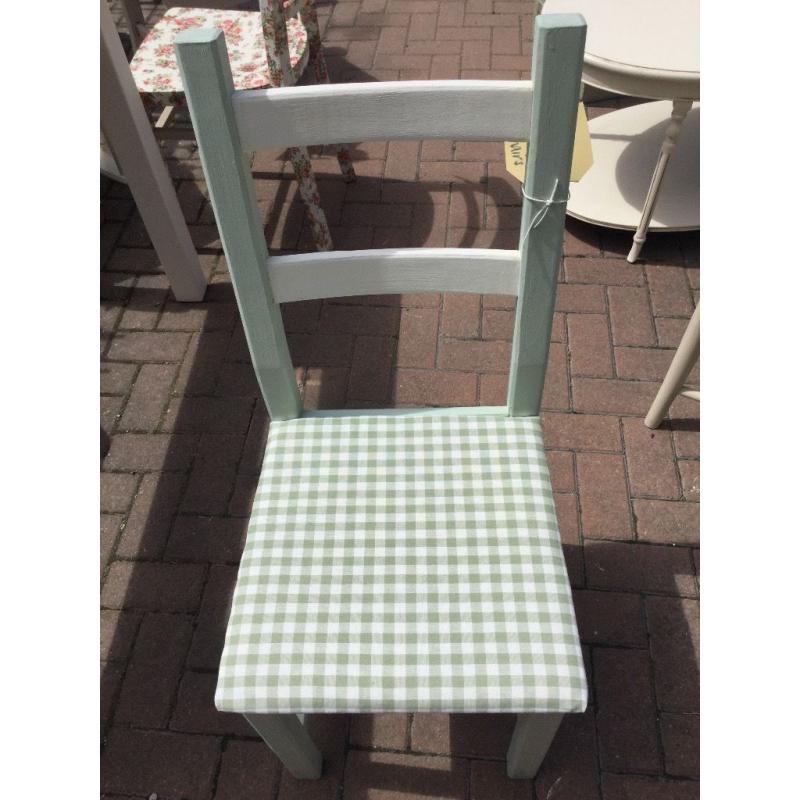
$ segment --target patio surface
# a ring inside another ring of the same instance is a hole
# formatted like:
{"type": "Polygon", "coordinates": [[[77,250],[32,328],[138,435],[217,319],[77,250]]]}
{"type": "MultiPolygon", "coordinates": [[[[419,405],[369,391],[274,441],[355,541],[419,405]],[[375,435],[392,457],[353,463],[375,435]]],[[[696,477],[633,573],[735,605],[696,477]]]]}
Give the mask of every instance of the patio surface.
{"type": "MultiPolygon", "coordinates": [[[[402,798],[672,800],[699,797],[699,409],[694,402],[680,398],[660,431],[647,431],[642,422],[699,296],[699,235],[651,235],[638,265],[625,262],[630,235],[569,222],[542,416],[561,528],[591,685],[588,712],[565,720],[535,781],[508,781],[504,763],[513,717],[438,714],[313,717],[310,727],[325,756],[324,778],[316,783],[294,781],[240,717],[215,712],[212,699],[228,606],[269,421],[257,389],[194,146],[185,142],[164,147],[192,235],[212,279],[204,303],[176,304],[126,186],[101,181],[101,425],[111,438],[101,472],[102,791],[106,797],[395,799],[402,798]]],[[[405,295],[289,304],[283,313],[306,407],[503,404],[514,310],[508,297],[405,295]]],[[[406,246],[517,247],[519,188],[502,164],[502,144],[440,142],[356,144],[353,149],[358,182],[345,186],[331,153],[314,161],[336,247],[406,246]]],[[[528,78],[532,3],[495,0],[319,0],[318,7],[334,81],[446,78],[528,78]]],[[[311,250],[303,209],[282,152],[258,154],[253,168],[269,246],[275,251],[311,250]]],[[[617,100],[594,104],[590,115],[618,106],[617,100]]],[[[143,6],[152,22],[164,7],[143,6]]]]}

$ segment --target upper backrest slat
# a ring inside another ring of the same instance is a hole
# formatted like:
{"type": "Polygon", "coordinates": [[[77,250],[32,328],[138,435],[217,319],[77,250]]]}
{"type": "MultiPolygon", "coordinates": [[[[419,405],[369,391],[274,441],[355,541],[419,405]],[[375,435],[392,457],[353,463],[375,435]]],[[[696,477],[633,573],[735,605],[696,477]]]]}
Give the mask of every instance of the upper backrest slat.
{"type": "Polygon", "coordinates": [[[291,146],[346,143],[356,141],[441,138],[459,140],[497,141],[527,139],[530,132],[531,105],[533,92],[531,81],[503,81],[447,80],[320,85],[237,92],[232,101],[243,147],[248,151],[291,146]]]}
{"type": "MultiPolygon", "coordinates": [[[[364,281],[394,289],[420,279],[419,269],[427,260],[435,271],[430,285],[461,290],[462,284],[474,290],[507,286],[516,272],[518,297],[509,381],[508,410],[511,415],[537,415],[541,403],[559,267],[586,26],[579,14],[536,16],[534,27],[532,82],[484,81],[398,82],[234,92],[224,36],[220,30],[192,29],[176,38],[176,51],[213,208],[215,212],[256,374],[273,420],[300,416],[301,406],[280,312],[273,293],[268,255],[246,153],[258,148],[380,139],[414,139],[437,138],[485,140],[525,139],[529,140],[518,260],[508,254],[495,258],[454,253],[455,263],[423,253],[395,255],[379,261],[377,274],[364,281]],[[476,278],[475,265],[505,271],[484,283],[476,278]],[[398,265],[405,276],[391,275],[393,265],[398,265]]],[[[309,297],[323,260],[273,260],[272,272],[285,297],[309,297]],[[305,274],[287,275],[292,266],[303,266],[305,274]]],[[[319,277],[320,288],[328,295],[341,282],[355,294],[355,283],[368,267],[369,253],[346,257],[333,274],[319,277]]]]}

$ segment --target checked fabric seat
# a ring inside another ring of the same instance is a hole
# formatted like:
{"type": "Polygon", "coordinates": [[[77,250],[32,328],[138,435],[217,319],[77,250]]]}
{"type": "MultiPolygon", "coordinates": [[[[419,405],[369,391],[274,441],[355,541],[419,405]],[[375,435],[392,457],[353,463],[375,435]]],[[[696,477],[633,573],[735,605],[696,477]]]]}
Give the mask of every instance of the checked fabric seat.
{"type": "Polygon", "coordinates": [[[576,712],[585,709],[587,688],[538,417],[476,416],[372,416],[308,418],[272,423],[241,564],[219,674],[215,705],[221,710],[249,713],[436,711],[576,712]]]}
{"type": "Polygon", "coordinates": [[[203,165],[255,371],[272,421],[233,600],[214,699],[219,710],[241,712],[295,777],[313,779],[321,776],[322,757],[300,718],[307,713],[448,712],[515,712],[517,720],[507,755],[508,775],[517,778],[534,776],[564,715],[586,709],[587,687],[568,577],[561,547],[539,418],[563,239],[565,208],[586,26],[579,15],[539,15],[534,26],[533,81],[438,81],[373,83],[239,91],[234,86],[221,30],[184,31],[176,41],[177,55],[203,165]],[[404,248],[270,256],[266,247],[247,157],[257,149],[334,142],[424,138],[529,141],[519,250],[404,248]],[[516,295],[516,318],[506,406],[481,408],[303,411],[278,304],[319,298],[423,291],[516,295]]]}

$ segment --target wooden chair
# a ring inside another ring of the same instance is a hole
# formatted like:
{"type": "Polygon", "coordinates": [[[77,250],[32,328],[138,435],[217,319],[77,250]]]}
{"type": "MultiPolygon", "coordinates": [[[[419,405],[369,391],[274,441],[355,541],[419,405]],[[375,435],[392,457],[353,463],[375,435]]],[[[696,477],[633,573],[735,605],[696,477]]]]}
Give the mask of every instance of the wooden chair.
{"type": "MultiPolygon", "coordinates": [[[[179,116],[184,105],[183,86],[174,51],[175,38],[180,32],[194,28],[213,27],[225,31],[234,86],[238,90],[296,85],[308,67],[318,83],[330,83],[329,75],[321,42],[318,20],[313,0],[259,0],[260,11],[243,11],[226,9],[171,7],[148,33],[135,52],[130,65],[138,89],[148,107],[160,114],[154,126],[158,134],[172,138],[194,138],[189,125],[166,124],[179,116]]],[[[289,143],[289,155],[306,209],[316,247],[320,250],[332,250],[331,239],[307,148],[289,143]]],[[[348,146],[342,143],[337,149],[337,158],[346,181],[353,181],[355,177],[348,146]]]]}
{"type": "Polygon", "coordinates": [[[539,417],[559,267],[586,24],[579,15],[542,15],[535,24],[533,81],[437,81],[372,83],[236,92],[221,31],[193,30],[178,36],[177,50],[192,119],[253,362],[272,422],[232,605],[215,698],[218,710],[242,712],[295,777],[319,778],[322,759],[298,715],[309,713],[446,712],[513,712],[519,714],[508,752],[508,774],[528,778],[536,772],[563,715],[586,709],[587,686],[569,583],[559,536],[539,417]],[[391,139],[530,140],[519,250],[433,248],[317,253],[272,257],[267,253],[246,154],[263,146],[391,139]],[[277,303],[334,296],[419,291],[500,293],[518,296],[507,407],[303,412],[277,303]]]}

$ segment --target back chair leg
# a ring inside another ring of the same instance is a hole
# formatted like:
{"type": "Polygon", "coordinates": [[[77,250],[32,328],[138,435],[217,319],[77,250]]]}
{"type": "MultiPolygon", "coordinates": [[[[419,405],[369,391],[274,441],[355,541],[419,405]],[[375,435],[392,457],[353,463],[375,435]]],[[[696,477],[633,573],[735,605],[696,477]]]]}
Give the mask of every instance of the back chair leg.
{"type": "Polygon", "coordinates": [[[340,145],[337,149],[337,157],[341,171],[346,183],[351,183],[356,180],[356,176],[350,154],[349,146],[345,145],[340,145]]]}
{"type": "Polygon", "coordinates": [[[322,766],[322,754],[314,744],[299,717],[294,714],[244,714],[246,719],[294,777],[300,779],[317,779],[321,776],[322,766]]]}
{"type": "Polygon", "coordinates": [[[326,217],[320,203],[320,197],[307,148],[303,147],[291,147],[289,151],[292,164],[299,187],[300,194],[305,204],[307,217],[310,223],[313,237],[317,250],[322,251],[328,251],[334,249],[326,217]]]}
{"type": "MultiPolygon", "coordinates": [[[[316,40],[311,43],[311,54],[310,58],[313,68],[315,80],[319,84],[329,84],[330,80],[329,73],[317,27],[316,32],[316,40]]],[[[337,149],[337,158],[346,183],[354,182],[356,178],[350,154],[349,144],[340,144],[337,149]]]]}
{"type": "Polygon", "coordinates": [[[534,778],[547,752],[563,717],[563,713],[529,713],[527,714],[518,714],[510,745],[507,754],[507,773],[510,778],[534,778]]]}
{"type": "Polygon", "coordinates": [[[651,406],[645,418],[645,426],[653,430],[660,425],[671,404],[678,395],[684,391],[686,381],[699,356],[700,340],[700,308],[698,304],[682,338],[665,377],[651,406]]]}

